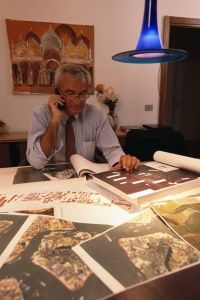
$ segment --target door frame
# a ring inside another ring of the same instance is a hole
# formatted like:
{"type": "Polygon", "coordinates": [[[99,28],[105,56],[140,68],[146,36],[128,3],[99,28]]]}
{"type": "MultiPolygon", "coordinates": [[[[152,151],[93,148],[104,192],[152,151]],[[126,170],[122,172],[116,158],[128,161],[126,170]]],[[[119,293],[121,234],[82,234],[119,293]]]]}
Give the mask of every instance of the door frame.
{"type": "MultiPolygon", "coordinates": [[[[177,17],[173,16],[164,16],[163,33],[163,42],[164,48],[169,48],[169,44],[171,27],[185,27],[196,28],[194,27],[200,28],[200,19],[194,18],[177,17]]],[[[161,66],[160,80],[159,107],[159,115],[158,122],[160,126],[166,126],[165,117],[166,104],[167,98],[166,100],[167,90],[168,66],[168,63],[162,63],[161,66]]]]}

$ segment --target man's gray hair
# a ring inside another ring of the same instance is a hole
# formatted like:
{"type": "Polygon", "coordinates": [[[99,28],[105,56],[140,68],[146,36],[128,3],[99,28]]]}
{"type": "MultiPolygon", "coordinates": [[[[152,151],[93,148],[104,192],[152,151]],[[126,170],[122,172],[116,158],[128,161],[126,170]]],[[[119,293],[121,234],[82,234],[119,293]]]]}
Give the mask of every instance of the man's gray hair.
{"type": "Polygon", "coordinates": [[[59,66],[56,71],[55,76],[55,85],[58,89],[60,85],[60,81],[63,74],[69,74],[74,78],[79,78],[82,80],[87,82],[88,86],[91,84],[91,76],[90,74],[84,67],[76,65],[68,64],[64,64],[60,66],[59,66]]]}

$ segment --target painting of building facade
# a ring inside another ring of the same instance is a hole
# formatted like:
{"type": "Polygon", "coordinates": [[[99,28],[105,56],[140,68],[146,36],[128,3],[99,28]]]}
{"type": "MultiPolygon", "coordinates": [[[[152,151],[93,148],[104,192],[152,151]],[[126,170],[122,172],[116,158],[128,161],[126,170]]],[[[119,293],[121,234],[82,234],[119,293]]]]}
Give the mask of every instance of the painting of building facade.
{"type": "Polygon", "coordinates": [[[12,75],[13,93],[51,93],[54,89],[54,77],[56,69],[62,64],[66,63],[84,66],[90,72],[92,79],[92,83],[90,88],[90,92],[92,95],[94,88],[94,80],[93,76],[94,72],[94,26],[88,25],[74,25],[43,22],[24,21],[12,20],[6,19],[6,24],[9,46],[12,71],[12,75]]]}

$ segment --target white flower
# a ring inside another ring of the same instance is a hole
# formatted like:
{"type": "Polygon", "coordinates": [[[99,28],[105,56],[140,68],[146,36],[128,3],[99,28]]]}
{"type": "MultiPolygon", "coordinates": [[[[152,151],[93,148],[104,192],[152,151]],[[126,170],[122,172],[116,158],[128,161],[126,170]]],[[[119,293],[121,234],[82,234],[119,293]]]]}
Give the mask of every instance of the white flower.
{"type": "Polygon", "coordinates": [[[107,94],[107,98],[109,98],[113,100],[115,100],[117,97],[117,95],[113,88],[110,86],[105,89],[105,93],[107,94]]]}
{"type": "Polygon", "coordinates": [[[104,104],[110,108],[113,108],[113,110],[118,102],[118,100],[117,95],[114,89],[110,86],[106,88],[105,88],[103,84],[97,84],[95,88],[97,100],[101,103],[104,104]]]}

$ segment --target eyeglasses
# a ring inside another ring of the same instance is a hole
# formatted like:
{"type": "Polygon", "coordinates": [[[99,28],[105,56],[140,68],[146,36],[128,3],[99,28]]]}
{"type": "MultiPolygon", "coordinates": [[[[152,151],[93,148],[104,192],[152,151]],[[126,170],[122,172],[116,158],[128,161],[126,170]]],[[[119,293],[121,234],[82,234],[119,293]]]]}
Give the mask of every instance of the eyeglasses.
{"type": "Polygon", "coordinates": [[[61,96],[64,96],[62,97],[67,98],[69,100],[74,100],[75,98],[79,98],[80,101],[85,101],[89,96],[87,92],[82,92],[78,94],[76,94],[76,93],[72,91],[73,92],[64,92],[60,90],[59,89],[61,96]]]}

